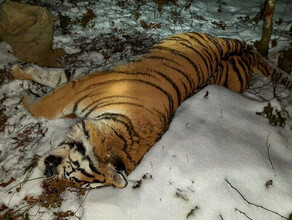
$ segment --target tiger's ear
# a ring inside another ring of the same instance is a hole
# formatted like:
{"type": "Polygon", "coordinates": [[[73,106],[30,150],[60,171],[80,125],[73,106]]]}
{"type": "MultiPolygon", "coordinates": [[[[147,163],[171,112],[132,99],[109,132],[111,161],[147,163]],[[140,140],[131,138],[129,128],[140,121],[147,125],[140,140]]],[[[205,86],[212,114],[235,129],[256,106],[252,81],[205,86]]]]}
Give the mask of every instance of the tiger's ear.
{"type": "Polygon", "coordinates": [[[118,188],[125,188],[127,186],[128,182],[127,183],[126,177],[122,172],[115,169],[112,164],[109,164],[106,169],[107,170],[107,174],[110,181],[112,185],[113,185],[118,188]]]}

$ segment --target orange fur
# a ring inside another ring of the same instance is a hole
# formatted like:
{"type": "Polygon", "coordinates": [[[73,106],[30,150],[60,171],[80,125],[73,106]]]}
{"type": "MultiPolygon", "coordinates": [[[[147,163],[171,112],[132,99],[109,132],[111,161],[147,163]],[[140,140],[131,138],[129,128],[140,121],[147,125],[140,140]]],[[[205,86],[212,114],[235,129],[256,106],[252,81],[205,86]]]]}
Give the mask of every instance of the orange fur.
{"type": "MultiPolygon", "coordinates": [[[[248,86],[253,70],[272,79],[277,74],[276,81],[284,84],[287,88],[291,89],[291,82],[287,81],[272,68],[266,67],[267,63],[263,61],[252,48],[239,40],[213,37],[202,33],[186,33],[172,36],[152,47],[149,52],[140,59],[104,72],[97,72],[83,76],[59,87],[53,91],[36,100],[27,95],[24,96],[23,104],[34,117],[43,117],[50,119],[64,116],[72,113],[84,119],[85,127],[88,131],[89,141],[98,164],[98,170],[106,176],[95,179],[106,179],[104,185],[111,184],[121,187],[125,185],[122,181],[120,185],[113,180],[112,169],[108,172],[109,167],[117,167],[121,162],[125,167],[125,171],[128,175],[137,165],[145,154],[157,141],[168,128],[178,106],[187,98],[209,84],[219,84],[237,92],[243,92],[248,86]]],[[[20,70],[16,69],[13,74],[24,80],[27,75],[19,75],[20,70]]],[[[86,177],[84,180],[88,182],[90,178],[86,177]]]]}

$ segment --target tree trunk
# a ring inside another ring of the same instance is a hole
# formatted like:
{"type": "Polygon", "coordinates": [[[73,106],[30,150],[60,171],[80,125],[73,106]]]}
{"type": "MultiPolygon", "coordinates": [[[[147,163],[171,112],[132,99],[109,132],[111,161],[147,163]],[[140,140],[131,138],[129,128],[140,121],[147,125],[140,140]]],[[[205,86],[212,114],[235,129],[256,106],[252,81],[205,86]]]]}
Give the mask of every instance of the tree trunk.
{"type": "Polygon", "coordinates": [[[273,29],[273,17],[275,6],[275,0],[266,0],[265,4],[264,15],[265,15],[261,40],[260,41],[255,43],[255,47],[256,47],[258,52],[264,56],[266,56],[267,58],[269,48],[269,44],[273,29]]]}

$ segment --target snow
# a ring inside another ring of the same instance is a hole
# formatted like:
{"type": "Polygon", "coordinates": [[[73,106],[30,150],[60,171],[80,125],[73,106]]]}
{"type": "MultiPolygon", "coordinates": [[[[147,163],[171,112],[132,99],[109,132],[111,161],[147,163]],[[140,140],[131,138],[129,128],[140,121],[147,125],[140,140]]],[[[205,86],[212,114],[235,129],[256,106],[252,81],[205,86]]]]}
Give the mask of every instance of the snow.
{"type": "MultiPolygon", "coordinates": [[[[106,220],[119,219],[140,220],[159,219],[186,219],[189,213],[189,219],[253,219],[266,220],[287,219],[292,212],[292,142],[291,121],[287,120],[286,128],[270,126],[266,118],[255,113],[263,111],[268,99],[279,110],[284,108],[292,115],[291,92],[278,87],[277,93],[282,99],[273,99],[273,89],[270,84],[260,89],[268,81],[258,76],[251,83],[252,87],[243,94],[238,94],[219,86],[213,85],[209,86],[184,102],[178,109],[169,129],[162,138],[144,157],[142,161],[128,178],[129,184],[124,190],[109,187],[87,191],[82,197],[73,192],[65,191],[62,195],[63,203],[61,207],[52,210],[36,207],[29,210],[29,219],[54,219],[54,212],[71,210],[76,214],[69,219],[99,219],[106,220]],[[140,187],[136,188],[138,180],[142,180],[140,187]],[[273,184],[265,186],[270,179],[273,184]],[[258,91],[260,96],[253,91],[258,91]],[[207,90],[209,95],[205,97],[207,90]]],[[[86,73],[94,69],[103,69],[135,57],[151,44],[174,33],[190,31],[201,31],[217,36],[232,37],[242,39],[251,44],[260,38],[262,23],[242,22],[237,17],[254,17],[262,1],[258,0],[253,1],[227,0],[222,13],[217,13],[218,5],[213,1],[194,1],[189,10],[181,10],[182,15],[175,20],[173,14],[181,8],[185,1],[180,1],[178,6],[170,5],[164,6],[161,15],[156,11],[155,5],[152,1],[140,6],[141,17],[136,21],[133,14],[137,9],[132,1],[114,1],[100,0],[89,6],[97,15],[88,27],[84,28],[77,24],[70,26],[70,34],[63,34],[58,27],[55,32],[54,47],[63,47],[67,53],[77,56],[78,65],[74,66],[75,75],[86,73]],[[115,47],[126,40],[121,35],[144,39],[141,44],[127,44],[125,51],[112,51],[115,47]],[[140,24],[141,20],[154,23],[162,23],[161,28],[144,30],[140,24]],[[222,30],[211,22],[226,23],[226,30],[222,30]],[[104,59],[104,51],[111,54],[110,59],[104,59]],[[115,43],[109,40],[113,36],[121,40],[115,43]],[[99,50],[93,51],[88,48],[94,45],[99,50]],[[88,43],[89,47],[82,47],[83,43],[88,43]],[[127,4],[122,8],[121,3],[127,4]],[[199,19],[200,15],[206,20],[199,19]]],[[[6,98],[0,105],[5,109],[4,113],[8,118],[5,124],[5,130],[0,133],[0,183],[7,182],[13,177],[15,181],[5,187],[0,187],[0,202],[11,208],[26,206],[23,198],[41,194],[42,174],[37,167],[30,173],[23,174],[23,170],[30,164],[35,155],[42,155],[59,144],[68,130],[77,121],[70,119],[58,119],[50,121],[32,118],[20,102],[21,92],[28,88],[43,94],[47,89],[33,83],[7,79],[0,87],[0,99],[6,98]],[[17,146],[21,140],[25,142],[23,146],[17,146]],[[24,132],[29,139],[23,139],[24,132]],[[15,190],[22,184],[20,191],[15,190]],[[27,177],[31,181],[24,181],[27,177]],[[41,129],[43,133],[37,132],[41,129]]],[[[282,0],[276,3],[275,19],[284,18],[283,24],[273,26],[276,30],[272,38],[278,38],[278,46],[270,50],[273,54],[292,43],[292,38],[286,33],[291,26],[291,16],[292,6],[291,2],[282,0]]],[[[64,5],[51,11],[58,16],[57,9],[72,18],[81,17],[86,10],[87,3],[79,2],[77,7],[66,1],[64,5]]],[[[7,67],[18,60],[9,52],[10,46],[0,42],[0,69],[7,67]]]]}

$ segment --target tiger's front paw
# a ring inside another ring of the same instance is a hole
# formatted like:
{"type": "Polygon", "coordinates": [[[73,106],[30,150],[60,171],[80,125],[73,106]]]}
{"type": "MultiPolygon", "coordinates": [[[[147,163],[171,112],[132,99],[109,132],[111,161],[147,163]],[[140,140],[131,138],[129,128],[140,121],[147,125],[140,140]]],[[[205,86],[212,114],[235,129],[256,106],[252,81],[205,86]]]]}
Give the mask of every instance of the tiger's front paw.
{"type": "Polygon", "coordinates": [[[32,68],[31,66],[27,66],[27,64],[25,68],[21,68],[23,67],[18,63],[12,66],[12,70],[11,74],[17,79],[22,80],[32,80],[33,78],[31,74],[29,73],[28,68],[32,68]]]}
{"type": "Polygon", "coordinates": [[[12,75],[16,78],[22,80],[31,80],[40,84],[43,85],[53,88],[55,88],[60,85],[66,83],[68,80],[66,75],[64,71],[64,69],[58,68],[49,68],[41,67],[37,65],[32,63],[22,65],[18,64],[14,64],[12,67],[12,75]]]}

